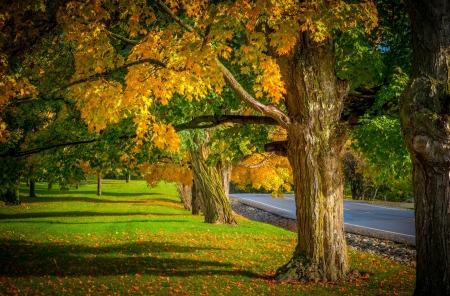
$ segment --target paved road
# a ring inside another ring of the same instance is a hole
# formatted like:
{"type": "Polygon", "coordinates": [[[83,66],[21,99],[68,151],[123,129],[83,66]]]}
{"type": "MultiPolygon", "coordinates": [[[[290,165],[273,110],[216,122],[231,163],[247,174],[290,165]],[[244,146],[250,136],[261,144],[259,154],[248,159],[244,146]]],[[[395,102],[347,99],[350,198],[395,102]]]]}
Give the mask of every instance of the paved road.
{"type": "MultiPolygon", "coordinates": [[[[407,243],[411,245],[415,245],[415,227],[414,212],[410,210],[405,210],[392,208],[357,202],[347,201],[344,201],[344,223],[345,231],[394,241],[402,243],[407,243]]],[[[294,195],[287,193],[283,199],[278,198],[274,198],[269,194],[230,194],[230,197],[238,199],[242,203],[282,216],[287,218],[296,219],[295,208],[294,195]]]]}

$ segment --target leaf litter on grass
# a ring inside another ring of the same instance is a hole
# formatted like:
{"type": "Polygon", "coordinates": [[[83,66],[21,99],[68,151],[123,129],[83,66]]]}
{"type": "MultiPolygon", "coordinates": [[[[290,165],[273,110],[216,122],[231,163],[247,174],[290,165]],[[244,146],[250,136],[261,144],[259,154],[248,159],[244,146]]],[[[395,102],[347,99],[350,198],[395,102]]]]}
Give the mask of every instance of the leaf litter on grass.
{"type": "MultiPolygon", "coordinates": [[[[59,206],[65,201],[34,203],[27,209],[22,207],[13,210],[0,208],[0,214],[22,214],[20,219],[3,220],[0,236],[0,294],[11,295],[49,295],[70,293],[77,295],[239,295],[411,295],[414,285],[414,270],[383,258],[349,250],[349,256],[354,267],[367,273],[367,277],[346,283],[306,284],[278,284],[273,279],[276,268],[288,261],[295,247],[296,239],[295,234],[273,226],[239,218],[240,226],[233,227],[203,223],[203,217],[192,215],[175,204],[173,196],[166,197],[162,195],[127,195],[128,185],[120,195],[97,197],[93,185],[91,195],[86,194],[88,186],[84,188],[83,199],[66,203],[66,208],[59,206]],[[77,210],[100,213],[89,217],[79,215],[64,215],[77,210]],[[97,201],[86,205],[84,198],[97,201]],[[160,215],[148,215],[157,209],[160,215]],[[127,200],[127,203],[109,201],[127,200]],[[101,215],[105,210],[109,215],[101,215]],[[151,206],[154,198],[155,206],[151,206]],[[54,212],[60,213],[57,217],[54,212]]],[[[133,192],[149,192],[144,182],[133,181],[133,192]]],[[[77,198],[76,192],[65,198],[77,198]]],[[[172,194],[177,194],[173,185],[172,194]]],[[[109,184],[105,184],[105,193],[109,184]]],[[[120,193],[120,186],[115,191],[120,193]]]]}

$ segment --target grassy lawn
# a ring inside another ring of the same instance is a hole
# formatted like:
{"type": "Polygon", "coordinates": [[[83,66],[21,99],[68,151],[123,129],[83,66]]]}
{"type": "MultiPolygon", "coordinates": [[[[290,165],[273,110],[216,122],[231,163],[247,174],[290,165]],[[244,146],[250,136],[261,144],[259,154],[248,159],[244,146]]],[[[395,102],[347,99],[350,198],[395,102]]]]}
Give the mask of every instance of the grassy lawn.
{"type": "Polygon", "coordinates": [[[64,192],[46,190],[46,184],[37,184],[37,198],[27,198],[25,185],[21,194],[22,206],[13,207],[0,206],[0,295],[249,295],[411,295],[414,287],[414,270],[389,260],[365,253],[359,253],[349,250],[352,266],[368,274],[366,278],[347,283],[309,284],[278,284],[271,279],[277,267],[288,261],[295,246],[295,234],[273,226],[241,218],[235,227],[205,224],[202,216],[193,216],[182,208],[173,185],[161,183],[156,189],[148,189],[144,181],[132,181],[127,184],[123,181],[103,180],[103,197],[96,196],[96,184],[90,185],[64,192]]]}

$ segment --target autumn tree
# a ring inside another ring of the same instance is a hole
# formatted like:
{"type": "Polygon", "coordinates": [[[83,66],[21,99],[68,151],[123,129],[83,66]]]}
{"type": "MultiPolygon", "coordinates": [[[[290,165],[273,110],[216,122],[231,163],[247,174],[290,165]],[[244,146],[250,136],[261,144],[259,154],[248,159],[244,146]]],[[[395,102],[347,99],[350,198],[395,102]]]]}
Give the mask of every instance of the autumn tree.
{"type": "MultiPolygon", "coordinates": [[[[346,127],[340,123],[343,100],[348,90],[347,84],[336,77],[333,33],[364,23],[365,28],[371,28],[376,22],[373,5],[369,3],[350,4],[340,1],[291,1],[283,2],[262,0],[212,3],[201,1],[173,1],[149,3],[142,1],[135,2],[107,1],[69,2],[58,9],[57,20],[63,31],[59,39],[64,42],[77,44],[74,56],[74,70],[69,83],[55,86],[46,92],[47,98],[53,98],[57,94],[71,99],[80,110],[81,116],[91,130],[100,133],[110,124],[116,123],[125,117],[133,118],[135,134],[134,138],[137,148],[147,142],[154,148],[170,151],[176,150],[179,140],[172,125],[161,122],[154,112],[155,101],[166,105],[177,93],[187,101],[204,100],[211,93],[221,93],[226,84],[234,91],[242,102],[287,130],[287,141],[266,146],[267,149],[287,156],[292,168],[298,220],[298,243],[292,260],[277,273],[279,281],[291,280],[310,281],[347,279],[350,269],[347,257],[343,228],[342,177],[339,155],[346,138],[346,127]],[[255,77],[253,85],[245,88],[238,82],[229,63],[234,64],[242,74],[255,77]]],[[[12,76],[6,84],[12,91],[2,98],[2,103],[38,97],[39,93],[27,80],[18,80],[12,76]]],[[[209,153],[204,148],[192,161],[197,161],[209,153]]],[[[209,170],[199,163],[203,170],[209,170]]]]}

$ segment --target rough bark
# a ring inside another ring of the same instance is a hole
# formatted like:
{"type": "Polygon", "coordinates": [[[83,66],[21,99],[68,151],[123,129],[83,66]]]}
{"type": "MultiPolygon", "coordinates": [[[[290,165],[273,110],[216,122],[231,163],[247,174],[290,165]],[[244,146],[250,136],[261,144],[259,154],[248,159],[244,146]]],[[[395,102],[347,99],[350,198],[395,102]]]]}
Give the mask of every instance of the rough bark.
{"type": "Polygon", "coordinates": [[[185,209],[191,211],[192,209],[192,187],[185,184],[178,184],[176,185],[178,193],[182,203],[183,203],[185,209]]]}
{"type": "Polygon", "coordinates": [[[207,144],[203,142],[197,141],[197,149],[191,150],[191,161],[194,174],[194,179],[196,190],[201,192],[196,196],[201,199],[202,210],[205,217],[205,222],[219,224],[237,224],[236,218],[233,214],[230,203],[223,189],[220,174],[216,167],[209,166],[206,164],[206,160],[209,154],[207,144]]]}
{"type": "Polygon", "coordinates": [[[192,197],[191,203],[192,209],[192,214],[195,215],[199,215],[200,213],[200,207],[201,207],[199,195],[200,193],[197,189],[198,180],[196,180],[195,174],[194,177],[192,189],[192,193],[191,197],[192,197]]]}
{"type": "Polygon", "coordinates": [[[293,170],[294,187],[298,228],[298,243],[291,261],[279,269],[276,276],[279,281],[289,281],[293,280],[303,282],[334,281],[347,279],[350,274],[343,223],[343,182],[340,153],[347,136],[344,128],[339,123],[343,105],[343,99],[348,90],[347,85],[337,79],[334,70],[333,45],[331,39],[319,44],[309,39],[305,32],[300,37],[295,49],[290,55],[278,57],[278,61],[287,92],[286,105],[291,122],[287,130],[288,134],[287,155],[293,170]]]}
{"type": "Polygon", "coordinates": [[[29,185],[29,197],[35,198],[36,196],[37,198],[35,191],[35,180],[31,179],[30,178],[29,185]]]}
{"type": "Polygon", "coordinates": [[[97,195],[100,196],[102,195],[102,179],[101,175],[98,175],[97,184],[97,195]]]}
{"type": "Polygon", "coordinates": [[[220,161],[217,165],[217,169],[219,172],[221,176],[221,181],[225,195],[229,199],[230,188],[230,184],[232,169],[232,165],[228,163],[225,163],[220,161]]]}
{"type": "Polygon", "coordinates": [[[414,59],[414,64],[410,82],[402,96],[400,112],[403,136],[407,147],[410,153],[413,166],[413,182],[416,224],[416,244],[417,252],[416,285],[414,295],[450,295],[450,74],[450,2],[446,0],[405,0],[409,10],[412,28],[414,59]]]}

